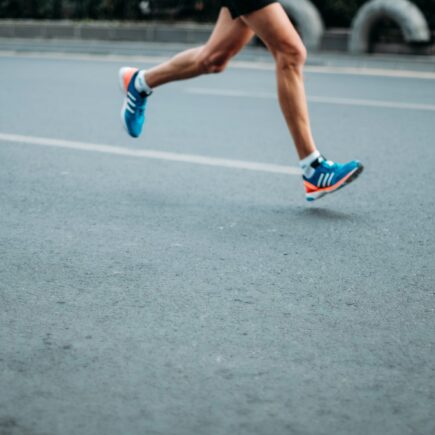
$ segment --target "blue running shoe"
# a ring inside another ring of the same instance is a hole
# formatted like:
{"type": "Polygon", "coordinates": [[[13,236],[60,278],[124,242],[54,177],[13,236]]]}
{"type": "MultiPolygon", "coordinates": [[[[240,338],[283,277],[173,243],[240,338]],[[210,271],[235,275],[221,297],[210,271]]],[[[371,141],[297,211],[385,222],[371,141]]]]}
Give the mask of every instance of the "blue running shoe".
{"type": "Polygon", "coordinates": [[[304,185],[306,190],[306,201],[313,201],[322,197],[329,193],[334,192],[355,180],[363,170],[363,165],[358,161],[354,160],[344,164],[335,163],[322,157],[320,157],[311,164],[312,172],[310,177],[303,176],[304,185]]]}
{"type": "Polygon", "coordinates": [[[138,92],[134,85],[135,79],[139,70],[136,68],[124,67],[119,70],[119,83],[122,91],[125,96],[125,99],[121,111],[121,119],[123,124],[129,135],[135,138],[140,137],[145,119],[145,111],[148,95],[144,92],[138,92]]]}

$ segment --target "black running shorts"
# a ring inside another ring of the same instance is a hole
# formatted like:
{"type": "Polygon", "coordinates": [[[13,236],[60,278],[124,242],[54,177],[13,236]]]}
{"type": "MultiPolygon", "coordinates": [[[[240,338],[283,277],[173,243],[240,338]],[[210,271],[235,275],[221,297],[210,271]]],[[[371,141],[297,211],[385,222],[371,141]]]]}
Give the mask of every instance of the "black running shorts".
{"type": "Polygon", "coordinates": [[[241,16],[258,10],[268,5],[276,2],[278,0],[221,0],[222,7],[227,7],[230,11],[232,17],[237,18],[241,16]]]}

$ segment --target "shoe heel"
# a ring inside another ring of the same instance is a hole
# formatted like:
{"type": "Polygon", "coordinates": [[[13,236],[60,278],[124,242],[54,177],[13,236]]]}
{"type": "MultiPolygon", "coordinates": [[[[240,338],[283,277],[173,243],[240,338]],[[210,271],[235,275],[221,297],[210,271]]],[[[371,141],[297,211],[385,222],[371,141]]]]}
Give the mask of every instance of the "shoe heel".
{"type": "Polygon", "coordinates": [[[129,67],[122,67],[121,69],[120,67],[118,74],[119,86],[122,93],[124,95],[126,94],[129,82],[130,82],[131,78],[138,69],[137,68],[129,67]]]}

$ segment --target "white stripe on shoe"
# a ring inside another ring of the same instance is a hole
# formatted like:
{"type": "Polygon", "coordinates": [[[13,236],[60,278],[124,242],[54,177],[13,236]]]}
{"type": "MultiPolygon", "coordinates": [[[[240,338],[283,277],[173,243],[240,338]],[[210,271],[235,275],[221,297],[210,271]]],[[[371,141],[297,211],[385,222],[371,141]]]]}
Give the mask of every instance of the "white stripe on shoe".
{"type": "Polygon", "coordinates": [[[129,97],[134,101],[136,101],[136,97],[133,95],[128,91],[127,93],[128,97],[129,97]]]}
{"type": "Polygon", "coordinates": [[[321,184],[325,174],[323,173],[322,173],[319,178],[317,185],[319,187],[321,187],[321,184]]]}
{"type": "Polygon", "coordinates": [[[332,182],[332,180],[335,174],[335,172],[332,172],[328,183],[329,185],[330,186],[332,182]]]}

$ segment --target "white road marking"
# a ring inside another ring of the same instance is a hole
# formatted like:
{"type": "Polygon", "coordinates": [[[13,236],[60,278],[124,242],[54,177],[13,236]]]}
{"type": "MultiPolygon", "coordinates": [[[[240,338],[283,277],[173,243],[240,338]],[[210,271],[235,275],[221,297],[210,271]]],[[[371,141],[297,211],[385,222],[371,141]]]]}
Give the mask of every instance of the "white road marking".
{"type": "Polygon", "coordinates": [[[98,144],[39,137],[0,133],[0,141],[4,142],[26,144],[36,146],[51,147],[101,153],[140,158],[179,162],[201,165],[255,171],[278,174],[295,175],[301,175],[301,170],[297,167],[246,161],[216,158],[206,156],[176,153],[150,150],[126,148],[110,145],[98,144]]]}
{"type": "Polygon", "coordinates": [[[41,60],[62,60],[98,62],[106,62],[110,63],[123,62],[153,64],[157,64],[165,61],[170,58],[167,56],[150,56],[124,55],[104,54],[68,53],[36,51],[26,52],[7,50],[0,50],[0,57],[17,57],[41,60]]]}
{"type": "MultiPolygon", "coordinates": [[[[375,100],[342,98],[315,96],[307,96],[308,102],[323,104],[368,107],[384,108],[404,110],[435,111],[435,105],[414,103],[406,103],[390,101],[375,100]]],[[[238,97],[268,99],[276,99],[277,97],[275,93],[260,92],[248,92],[236,90],[203,88],[186,88],[185,92],[192,94],[227,97],[238,97]]]]}
{"type": "MultiPolygon", "coordinates": [[[[361,67],[331,66],[323,65],[309,65],[309,64],[304,67],[304,73],[330,74],[337,75],[348,75],[369,76],[380,77],[403,78],[418,79],[435,80],[435,71],[419,71],[369,67],[365,66],[361,67]]],[[[267,70],[275,70],[275,65],[273,62],[259,61],[239,61],[235,60],[230,63],[230,67],[242,69],[267,70]]]]}
{"type": "MultiPolygon", "coordinates": [[[[126,55],[86,54],[51,52],[25,52],[10,50],[0,50],[0,57],[18,57],[42,60],[65,60],[115,63],[115,62],[147,64],[154,65],[168,60],[170,56],[148,56],[126,55]]],[[[307,65],[304,69],[305,73],[339,75],[349,75],[400,78],[403,79],[412,79],[435,80],[435,71],[418,71],[369,67],[321,66],[307,65]]],[[[271,61],[266,61],[262,60],[250,61],[235,60],[230,63],[230,68],[271,71],[275,69],[275,64],[271,61]]]]}
{"type": "Polygon", "coordinates": [[[307,66],[303,69],[308,73],[330,74],[353,75],[365,76],[382,77],[399,78],[416,79],[435,80],[435,71],[418,71],[394,69],[375,68],[365,67],[351,67],[329,66],[307,66]]]}
{"type": "Polygon", "coordinates": [[[195,87],[191,87],[189,88],[185,88],[185,92],[191,94],[206,95],[211,96],[234,97],[243,97],[257,99],[255,98],[266,99],[276,99],[277,97],[276,93],[260,92],[251,92],[235,90],[227,89],[201,88],[195,87]]]}

